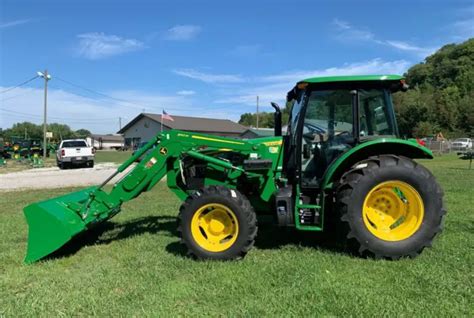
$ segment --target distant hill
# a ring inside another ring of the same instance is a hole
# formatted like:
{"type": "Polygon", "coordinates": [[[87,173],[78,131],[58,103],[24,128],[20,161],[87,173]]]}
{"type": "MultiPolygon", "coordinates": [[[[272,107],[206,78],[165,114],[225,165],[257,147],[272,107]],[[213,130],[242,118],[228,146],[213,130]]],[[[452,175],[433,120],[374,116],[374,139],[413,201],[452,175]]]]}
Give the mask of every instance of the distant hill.
{"type": "MultiPolygon", "coordinates": [[[[405,137],[423,137],[441,132],[448,137],[474,136],[474,39],[470,39],[462,43],[446,45],[420,63],[413,66],[405,74],[407,81],[411,88],[408,92],[394,94],[394,103],[401,135],[405,137]]],[[[256,119],[256,113],[246,113],[241,116],[239,123],[249,126],[255,125],[256,119]]],[[[269,113],[260,113],[260,127],[273,127],[273,115],[269,113]]],[[[289,108],[284,109],[284,121],[288,119],[289,108]]]]}
{"type": "Polygon", "coordinates": [[[412,88],[407,92],[395,94],[394,98],[399,125],[402,135],[420,137],[434,134],[441,131],[447,137],[472,136],[474,133],[474,39],[470,39],[462,43],[445,45],[434,54],[426,58],[424,62],[412,66],[405,75],[408,83],[412,88]]]}

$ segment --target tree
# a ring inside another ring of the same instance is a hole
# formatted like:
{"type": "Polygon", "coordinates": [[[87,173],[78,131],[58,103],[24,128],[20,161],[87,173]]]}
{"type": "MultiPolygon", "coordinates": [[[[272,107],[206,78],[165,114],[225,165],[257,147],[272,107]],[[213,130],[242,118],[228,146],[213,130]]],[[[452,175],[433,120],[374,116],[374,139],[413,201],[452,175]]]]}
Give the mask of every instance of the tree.
{"type": "Polygon", "coordinates": [[[74,133],[77,139],[78,138],[85,138],[91,136],[91,132],[89,130],[85,129],[78,129],[80,130],[76,130],[74,133]]]}
{"type": "MultiPolygon", "coordinates": [[[[36,139],[43,139],[43,125],[37,125],[33,123],[29,122],[24,122],[20,123],[15,123],[11,128],[5,129],[0,129],[0,137],[9,140],[13,137],[36,139]]],[[[85,138],[91,135],[90,131],[86,129],[81,129],[74,131],[66,124],[55,123],[47,124],[47,131],[53,133],[53,137],[50,141],[59,141],[62,139],[81,138],[85,138]]]]}
{"type": "Polygon", "coordinates": [[[52,132],[53,134],[53,140],[57,140],[58,141],[62,139],[69,139],[74,138],[76,137],[73,130],[67,125],[66,124],[52,123],[48,125],[48,131],[52,132]]]}
{"type": "Polygon", "coordinates": [[[3,130],[3,134],[4,138],[9,139],[13,137],[19,137],[24,138],[25,136],[28,138],[33,138],[37,139],[42,138],[43,134],[43,132],[42,127],[30,122],[22,122],[20,123],[15,123],[11,128],[3,130]]]}
{"type": "Polygon", "coordinates": [[[446,45],[432,55],[426,58],[424,62],[412,66],[405,75],[407,81],[411,88],[407,93],[400,93],[394,94],[394,103],[400,130],[403,135],[408,137],[417,136],[434,129],[438,129],[430,134],[442,131],[445,136],[459,136],[472,134],[473,129],[474,105],[474,39],[470,39],[462,43],[446,45]]]}

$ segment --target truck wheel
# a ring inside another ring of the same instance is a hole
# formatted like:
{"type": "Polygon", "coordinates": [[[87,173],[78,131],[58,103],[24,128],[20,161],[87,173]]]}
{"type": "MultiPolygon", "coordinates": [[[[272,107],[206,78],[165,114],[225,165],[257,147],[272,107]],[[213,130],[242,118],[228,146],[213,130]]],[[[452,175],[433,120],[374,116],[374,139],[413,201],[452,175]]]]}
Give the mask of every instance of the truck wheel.
{"type": "Polygon", "coordinates": [[[257,232],[257,222],[256,215],[248,199],[238,191],[221,186],[210,186],[194,193],[181,206],[178,218],[178,231],[181,237],[181,242],[188,248],[188,254],[200,259],[230,260],[243,258],[253,246],[257,232]]]}
{"type": "Polygon", "coordinates": [[[446,212],[443,199],[443,192],[432,174],[427,169],[408,158],[389,155],[381,155],[359,162],[343,176],[337,191],[337,209],[340,214],[342,232],[351,247],[361,255],[369,255],[380,258],[398,259],[405,256],[414,257],[421,253],[424,248],[431,246],[434,237],[442,231],[443,223],[446,212]]]}
{"type": "Polygon", "coordinates": [[[64,168],[65,170],[65,166],[64,162],[58,162],[58,165],[59,169],[63,170],[64,168]]]}
{"type": "Polygon", "coordinates": [[[87,167],[89,168],[93,168],[94,166],[94,161],[88,161],[86,164],[87,167]]]}

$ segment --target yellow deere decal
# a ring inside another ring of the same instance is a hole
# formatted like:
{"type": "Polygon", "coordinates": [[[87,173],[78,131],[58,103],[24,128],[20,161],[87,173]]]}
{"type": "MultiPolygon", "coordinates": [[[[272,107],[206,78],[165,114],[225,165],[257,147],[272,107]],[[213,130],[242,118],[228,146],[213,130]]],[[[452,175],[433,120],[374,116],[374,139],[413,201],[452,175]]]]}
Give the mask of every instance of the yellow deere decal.
{"type": "Polygon", "coordinates": [[[168,152],[166,147],[164,147],[160,149],[160,153],[163,155],[166,155],[167,153],[168,152]]]}
{"type": "Polygon", "coordinates": [[[270,147],[268,148],[270,153],[274,154],[277,153],[278,153],[279,149],[279,147],[275,146],[270,147]]]}
{"type": "Polygon", "coordinates": [[[278,140],[276,141],[264,142],[263,144],[267,146],[278,146],[282,144],[282,140],[278,140]]]}
{"type": "Polygon", "coordinates": [[[195,139],[199,139],[203,140],[214,141],[218,142],[234,144],[242,145],[245,143],[241,142],[233,141],[229,140],[225,140],[213,138],[206,137],[193,135],[192,138],[195,139]]]}

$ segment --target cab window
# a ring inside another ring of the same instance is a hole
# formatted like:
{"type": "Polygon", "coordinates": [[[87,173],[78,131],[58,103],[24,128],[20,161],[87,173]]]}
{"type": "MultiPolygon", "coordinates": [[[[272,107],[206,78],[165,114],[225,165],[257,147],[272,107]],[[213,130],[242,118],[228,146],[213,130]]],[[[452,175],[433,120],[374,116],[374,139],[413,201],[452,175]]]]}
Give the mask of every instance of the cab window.
{"type": "Polygon", "coordinates": [[[389,95],[384,89],[369,89],[367,90],[359,90],[359,105],[360,127],[360,136],[361,138],[373,136],[394,136],[397,134],[395,130],[394,120],[392,117],[392,113],[391,100],[389,99],[389,95]]]}

